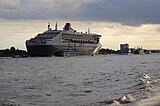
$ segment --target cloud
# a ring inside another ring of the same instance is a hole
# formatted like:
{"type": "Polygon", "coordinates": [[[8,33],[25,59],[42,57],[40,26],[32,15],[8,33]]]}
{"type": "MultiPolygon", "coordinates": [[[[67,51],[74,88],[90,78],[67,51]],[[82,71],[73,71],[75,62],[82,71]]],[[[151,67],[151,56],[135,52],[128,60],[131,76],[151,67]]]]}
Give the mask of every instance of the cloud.
{"type": "MultiPolygon", "coordinates": [[[[76,13],[77,10],[79,6],[83,0],[64,0],[66,1],[60,0],[19,0],[19,8],[15,10],[10,10],[6,12],[6,11],[4,12],[0,11],[0,18],[9,19],[52,19],[50,18],[59,19],[71,19],[75,17],[76,13]]],[[[8,2],[6,3],[13,4],[9,2],[8,2]]],[[[2,7],[1,4],[0,7],[2,7]]]]}
{"type": "Polygon", "coordinates": [[[160,6],[160,0],[0,0],[0,18],[9,19],[52,19],[73,20],[77,20],[82,21],[80,20],[91,21],[96,21],[115,22],[119,22],[126,25],[130,25],[135,26],[143,24],[160,24],[160,12],[159,14],[160,6]],[[4,11],[3,9],[7,9],[9,11],[4,11]],[[14,8],[16,9],[11,9],[14,8]]]}
{"type": "Polygon", "coordinates": [[[3,9],[14,9],[18,7],[19,0],[0,0],[0,7],[1,11],[3,9]]]}
{"type": "Polygon", "coordinates": [[[101,21],[119,22],[124,23],[122,24],[134,25],[150,23],[157,24],[155,23],[160,23],[160,12],[159,14],[160,6],[160,0],[123,0],[101,0],[90,3],[86,3],[82,5],[81,6],[81,17],[82,15],[84,19],[89,19],[101,21]],[[87,11],[84,11],[85,10],[87,11]]]}

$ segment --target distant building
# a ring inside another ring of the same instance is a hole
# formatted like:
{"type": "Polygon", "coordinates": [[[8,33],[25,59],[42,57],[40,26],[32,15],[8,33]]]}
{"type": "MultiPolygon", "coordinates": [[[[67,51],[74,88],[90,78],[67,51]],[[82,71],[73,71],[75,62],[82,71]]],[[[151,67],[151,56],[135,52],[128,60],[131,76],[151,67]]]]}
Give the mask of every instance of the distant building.
{"type": "Polygon", "coordinates": [[[146,53],[147,55],[147,51],[149,54],[149,51],[145,50],[141,47],[142,48],[138,47],[136,48],[130,48],[131,53],[136,54],[145,54],[146,53]]]}
{"type": "Polygon", "coordinates": [[[141,48],[137,48],[134,53],[135,54],[144,54],[144,49],[141,48]]]}
{"type": "Polygon", "coordinates": [[[153,53],[160,53],[160,50],[150,50],[152,54],[153,53]]]}
{"type": "Polygon", "coordinates": [[[127,44],[120,44],[120,48],[121,54],[126,55],[128,55],[129,51],[129,44],[125,43],[127,44]]]}

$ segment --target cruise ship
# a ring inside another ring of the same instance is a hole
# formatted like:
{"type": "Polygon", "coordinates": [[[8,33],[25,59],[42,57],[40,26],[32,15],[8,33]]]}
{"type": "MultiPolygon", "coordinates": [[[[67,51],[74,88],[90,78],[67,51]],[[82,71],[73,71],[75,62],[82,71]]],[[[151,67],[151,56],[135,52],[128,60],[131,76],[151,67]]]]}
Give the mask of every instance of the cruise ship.
{"type": "Polygon", "coordinates": [[[26,46],[29,56],[33,57],[38,56],[63,56],[65,51],[68,50],[74,50],[77,54],[78,55],[96,55],[101,47],[100,40],[101,35],[89,33],[91,32],[89,31],[85,33],[81,32],[78,32],[72,28],[70,23],[66,23],[63,29],[64,30],[58,30],[57,27],[57,22],[54,29],[51,28],[50,24],[49,22],[47,31],[40,33],[33,38],[30,39],[25,41],[26,46]]]}

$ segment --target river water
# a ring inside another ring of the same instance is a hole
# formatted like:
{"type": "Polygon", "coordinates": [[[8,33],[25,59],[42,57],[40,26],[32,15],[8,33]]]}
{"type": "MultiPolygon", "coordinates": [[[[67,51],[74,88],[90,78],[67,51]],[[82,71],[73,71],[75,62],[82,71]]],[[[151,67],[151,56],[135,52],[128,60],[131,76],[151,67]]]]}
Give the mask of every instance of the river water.
{"type": "MultiPolygon", "coordinates": [[[[150,97],[159,90],[160,66],[160,54],[151,54],[149,55],[108,55],[88,56],[66,57],[68,58],[60,57],[52,57],[18,58],[0,58],[0,106],[4,105],[5,106],[9,105],[18,106],[65,106],[100,105],[104,105],[105,102],[106,101],[114,100],[121,97],[125,94],[130,94],[138,101],[142,99],[150,97]],[[154,90],[146,91],[144,90],[142,85],[140,85],[140,79],[145,73],[157,82],[151,85],[154,90]]],[[[129,106],[135,104],[133,103],[129,103],[129,106]]],[[[105,104],[109,106],[111,104],[105,104]]]]}

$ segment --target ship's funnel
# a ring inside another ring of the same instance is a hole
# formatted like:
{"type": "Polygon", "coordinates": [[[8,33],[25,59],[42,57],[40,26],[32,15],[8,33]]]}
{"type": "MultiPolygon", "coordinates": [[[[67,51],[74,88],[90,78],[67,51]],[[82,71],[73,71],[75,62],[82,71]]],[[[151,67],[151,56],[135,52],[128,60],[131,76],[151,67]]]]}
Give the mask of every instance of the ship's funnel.
{"type": "Polygon", "coordinates": [[[66,24],[63,29],[64,30],[74,30],[71,28],[71,24],[70,23],[66,23],[66,24]]]}

